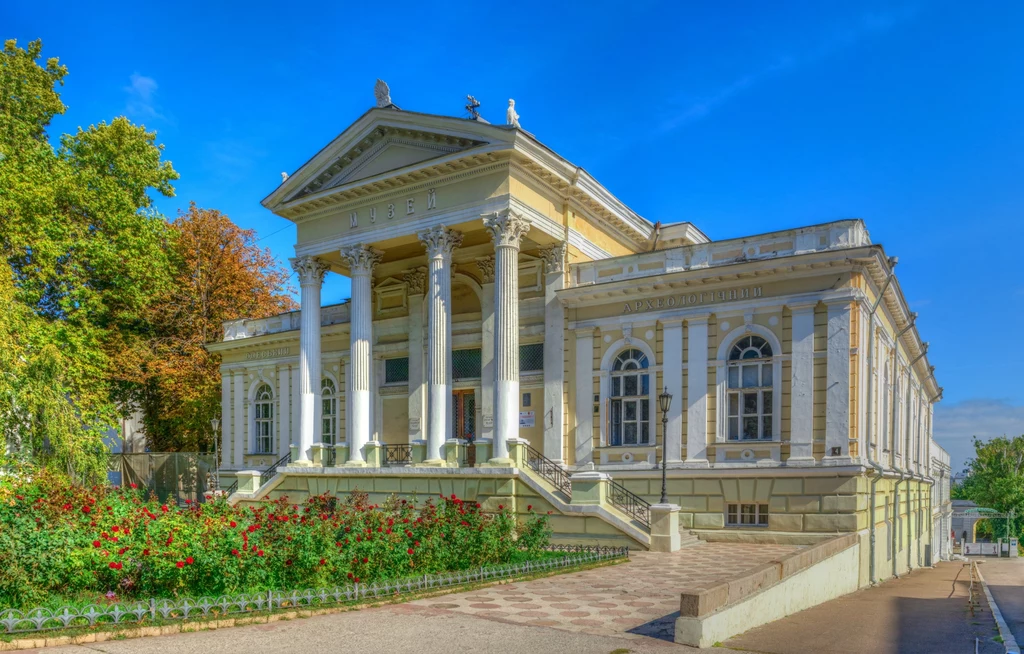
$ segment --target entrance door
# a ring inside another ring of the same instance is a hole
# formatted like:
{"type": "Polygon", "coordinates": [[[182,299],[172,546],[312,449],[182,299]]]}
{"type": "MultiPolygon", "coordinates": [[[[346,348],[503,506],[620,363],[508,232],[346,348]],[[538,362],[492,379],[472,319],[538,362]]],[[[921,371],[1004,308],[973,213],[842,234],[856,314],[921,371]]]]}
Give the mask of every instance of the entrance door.
{"type": "Polygon", "coordinates": [[[453,391],[453,412],[452,437],[463,440],[470,436],[477,437],[475,422],[475,393],[473,389],[453,391]]]}

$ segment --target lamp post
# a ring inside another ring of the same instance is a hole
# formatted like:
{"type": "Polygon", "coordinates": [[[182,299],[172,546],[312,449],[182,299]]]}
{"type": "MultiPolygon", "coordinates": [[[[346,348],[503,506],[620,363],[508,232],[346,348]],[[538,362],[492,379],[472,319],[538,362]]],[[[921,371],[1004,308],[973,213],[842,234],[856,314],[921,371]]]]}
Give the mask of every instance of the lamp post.
{"type": "Polygon", "coordinates": [[[213,418],[210,422],[213,430],[213,434],[215,455],[215,465],[217,484],[217,489],[220,490],[219,469],[219,462],[218,441],[217,434],[220,424],[219,418],[213,418]]]}
{"type": "Polygon", "coordinates": [[[667,504],[666,472],[667,454],[667,441],[668,437],[667,430],[667,413],[671,405],[672,397],[666,385],[663,392],[658,396],[660,408],[662,412],[663,433],[662,454],[662,482],[660,504],[667,504]]]}

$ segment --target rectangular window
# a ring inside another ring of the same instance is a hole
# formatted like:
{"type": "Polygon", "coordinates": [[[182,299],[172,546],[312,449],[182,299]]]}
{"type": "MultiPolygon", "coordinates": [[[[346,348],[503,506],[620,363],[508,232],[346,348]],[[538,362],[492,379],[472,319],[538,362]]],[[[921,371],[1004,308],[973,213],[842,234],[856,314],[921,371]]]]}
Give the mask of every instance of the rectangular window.
{"type": "Polygon", "coordinates": [[[728,504],[726,510],[726,524],[729,526],[752,527],[767,527],[769,511],[768,504],[754,504],[737,503],[735,504],[728,504]]]}
{"type": "Polygon", "coordinates": [[[481,378],[482,361],[480,348],[452,350],[452,368],[454,380],[475,379],[481,378]]]}
{"type": "Polygon", "coordinates": [[[401,358],[385,359],[385,384],[398,383],[407,383],[409,380],[409,360],[407,356],[401,358]]]}
{"type": "Polygon", "coordinates": [[[519,350],[519,367],[520,373],[535,372],[543,371],[544,353],[544,347],[543,343],[520,345],[519,350]]]}

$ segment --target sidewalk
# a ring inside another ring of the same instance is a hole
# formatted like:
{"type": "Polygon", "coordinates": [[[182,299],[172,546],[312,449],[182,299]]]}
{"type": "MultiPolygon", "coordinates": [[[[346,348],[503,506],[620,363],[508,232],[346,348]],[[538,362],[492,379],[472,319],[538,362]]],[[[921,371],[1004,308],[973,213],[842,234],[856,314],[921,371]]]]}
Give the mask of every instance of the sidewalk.
{"type": "Polygon", "coordinates": [[[972,617],[967,610],[969,571],[959,562],[941,562],[933,569],[919,569],[908,575],[818,606],[745,633],[724,643],[727,647],[767,654],[791,654],[848,653],[899,654],[974,653],[975,637],[980,639],[979,654],[1004,654],[1004,647],[992,639],[999,634],[994,619],[983,598],[981,609],[972,617]]]}

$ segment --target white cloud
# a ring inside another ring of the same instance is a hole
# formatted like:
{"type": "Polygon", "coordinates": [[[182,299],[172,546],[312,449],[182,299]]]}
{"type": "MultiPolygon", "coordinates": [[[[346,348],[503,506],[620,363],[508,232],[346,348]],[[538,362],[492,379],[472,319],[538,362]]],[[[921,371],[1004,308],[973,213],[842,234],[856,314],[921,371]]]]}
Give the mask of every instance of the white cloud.
{"type": "Polygon", "coordinates": [[[159,111],[159,106],[156,102],[155,97],[158,88],[158,84],[153,78],[134,73],[130,77],[130,85],[123,88],[128,96],[125,113],[133,118],[145,118],[162,119],[166,117],[159,111]]]}
{"type": "Polygon", "coordinates": [[[973,457],[974,451],[972,437],[976,436],[983,441],[1000,436],[1016,436],[1024,434],[1024,406],[1014,405],[1005,400],[993,399],[975,399],[953,404],[940,403],[936,405],[934,418],[933,433],[935,441],[950,453],[953,473],[959,473],[963,468],[967,459],[973,457]]]}

